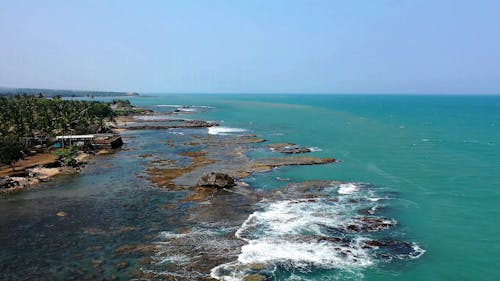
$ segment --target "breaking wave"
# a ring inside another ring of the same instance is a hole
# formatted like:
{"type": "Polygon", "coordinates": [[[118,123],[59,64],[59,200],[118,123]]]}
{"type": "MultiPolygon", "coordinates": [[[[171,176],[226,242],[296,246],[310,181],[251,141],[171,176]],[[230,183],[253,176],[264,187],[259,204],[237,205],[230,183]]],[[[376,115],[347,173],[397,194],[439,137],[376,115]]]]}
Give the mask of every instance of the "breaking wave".
{"type": "Polygon", "coordinates": [[[396,221],[373,215],[380,205],[382,197],[378,196],[367,184],[353,183],[341,183],[336,185],[322,187],[322,195],[313,197],[306,193],[299,197],[285,198],[273,201],[263,201],[259,203],[261,209],[252,213],[235,233],[236,237],[246,242],[241,248],[241,252],[235,261],[220,265],[211,270],[211,277],[220,280],[245,280],[246,276],[257,273],[265,277],[274,278],[277,271],[290,273],[290,277],[283,280],[292,280],[292,274],[306,274],[320,270],[340,269],[343,273],[350,272],[356,276],[362,269],[383,261],[389,261],[393,259],[412,259],[420,257],[424,252],[417,244],[389,239],[374,239],[370,233],[386,230],[396,225],[396,221]]]}
{"type": "Polygon", "coordinates": [[[238,128],[223,127],[217,126],[213,126],[215,127],[209,127],[208,129],[208,133],[212,135],[228,135],[234,133],[240,133],[248,131],[246,129],[238,128]]]}

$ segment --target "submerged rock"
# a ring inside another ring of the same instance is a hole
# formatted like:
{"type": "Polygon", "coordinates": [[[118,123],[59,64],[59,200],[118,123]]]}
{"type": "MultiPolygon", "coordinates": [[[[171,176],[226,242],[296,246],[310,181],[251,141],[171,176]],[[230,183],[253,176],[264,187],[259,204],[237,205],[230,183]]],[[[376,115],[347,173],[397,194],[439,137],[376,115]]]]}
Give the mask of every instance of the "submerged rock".
{"type": "Polygon", "coordinates": [[[212,187],[221,188],[231,187],[235,185],[235,182],[233,178],[228,175],[223,173],[212,172],[207,174],[206,174],[200,179],[199,184],[199,185],[204,186],[208,186],[212,187]]]}
{"type": "Polygon", "coordinates": [[[115,267],[120,270],[121,269],[127,268],[129,265],[127,262],[118,262],[120,263],[116,263],[115,267]]]}
{"type": "Polygon", "coordinates": [[[265,276],[258,274],[253,274],[246,276],[244,279],[244,281],[265,281],[267,279],[266,276],[265,276]]]}
{"type": "Polygon", "coordinates": [[[67,212],[61,211],[55,214],[59,217],[65,217],[69,214],[65,213],[67,212]]]}

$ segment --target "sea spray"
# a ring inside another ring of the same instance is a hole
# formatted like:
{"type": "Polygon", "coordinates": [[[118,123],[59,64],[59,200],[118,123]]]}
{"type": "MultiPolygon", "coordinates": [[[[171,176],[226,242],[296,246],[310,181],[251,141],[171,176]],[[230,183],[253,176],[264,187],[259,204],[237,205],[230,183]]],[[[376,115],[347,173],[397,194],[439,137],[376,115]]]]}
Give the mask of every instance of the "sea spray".
{"type": "MultiPolygon", "coordinates": [[[[236,260],[216,267],[211,270],[211,277],[221,280],[244,280],[245,276],[256,273],[273,278],[284,272],[290,274],[298,273],[306,275],[320,270],[341,270],[342,274],[357,276],[363,268],[370,267],[382,260],[381,256],[393,259],[408,259],[420,257],[424,252],[418,245],[400,241],[382,242],[375,240],[370,233],[387,229],[397,224],[395,220],[372,216],[366,217],[360,215],[361,210],[370,210],[373,214],[381,204],[378,200],[369,200],[375,198],[379,198],[370,185],[359,183],[339,183],[341,184],[324,186],[317,190],[295,190],[282,196],[281,200],[263,200],[258,204],[260,209],[250,214],[235,234],[237,238],[246,242],[236,260]]],[[[339,273],[335,271],[332,276],[339,273]]]]}

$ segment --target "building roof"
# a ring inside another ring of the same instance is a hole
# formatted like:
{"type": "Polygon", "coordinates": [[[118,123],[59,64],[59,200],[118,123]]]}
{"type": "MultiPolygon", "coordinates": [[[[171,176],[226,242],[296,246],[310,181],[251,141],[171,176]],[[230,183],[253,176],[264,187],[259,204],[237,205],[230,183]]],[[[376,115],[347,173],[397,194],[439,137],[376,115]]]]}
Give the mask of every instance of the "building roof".
{"type": "Polygon", "coordinates": [[[87,135],[66,135],[56,136],[57,141],[58,140],[67,139],[90,139],[99,138],[117,136],[113,134],[89,134],[87,135]]]}

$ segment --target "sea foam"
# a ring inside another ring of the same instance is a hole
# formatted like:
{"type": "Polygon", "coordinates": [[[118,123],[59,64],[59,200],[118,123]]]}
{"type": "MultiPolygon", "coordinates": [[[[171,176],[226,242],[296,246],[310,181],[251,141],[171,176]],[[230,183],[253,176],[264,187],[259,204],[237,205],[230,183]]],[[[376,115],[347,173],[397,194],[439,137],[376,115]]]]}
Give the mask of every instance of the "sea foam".
{"type": "MultiPolygon", "coordinates": [[[[378,247],[370,243],[375,238],[371,238],[370,229],[358,232],[350,232],[348,227],[354,225],[362,229],[365,222],[358,212],[362,209],[369,209],[374,213],[379,205],[379,200],[388,198],[378,197],[376,193],[365,184],[361,183],[341,183],[343,184],[321,187],[324,196],[311,198],[307,195],[274,201],[262,201],[258,204],[261,208],[249,215],[234,235],[248,244],[241,246],[241,252],[235,261],[219,265],[211,270],[211,277],[220,280],[245,280],[245,276],[252,273],[254,265],[265,265],[260,272],[267,276],[273,276],[277,268],[293,273],[299,273],[306,274],[320,270],[340,269],[343,274],[349,272],[355,275],[359,273],[361,269],[372,266],[378,262],[378,247]]],[[[413,251],[401,252],[401,256],[389,254],[390,259],[418,258],[425,252],[418,245],[403,242],[394,245],[411,245],[413,251]]],[[[395,225],[396,221],[375,217],[371,217],[382,224],[395,225]]]]}
{"type": "Polygon", "coordinates": [[[351,183],[347,183],[345,184],[340,184],[338,191],[339,194],[351,194],[359,190],[358,186],[355,184],[351,183]]]}
{"type": "Polygon", "coordinates": [[[212,135],[228,135],[234,133],[239,133],[248,131],[246,129],[238,128],[223,127],[217,126],[213,126],[215,127],[209,127],[208,129],[208,133],[212,135]]]}

